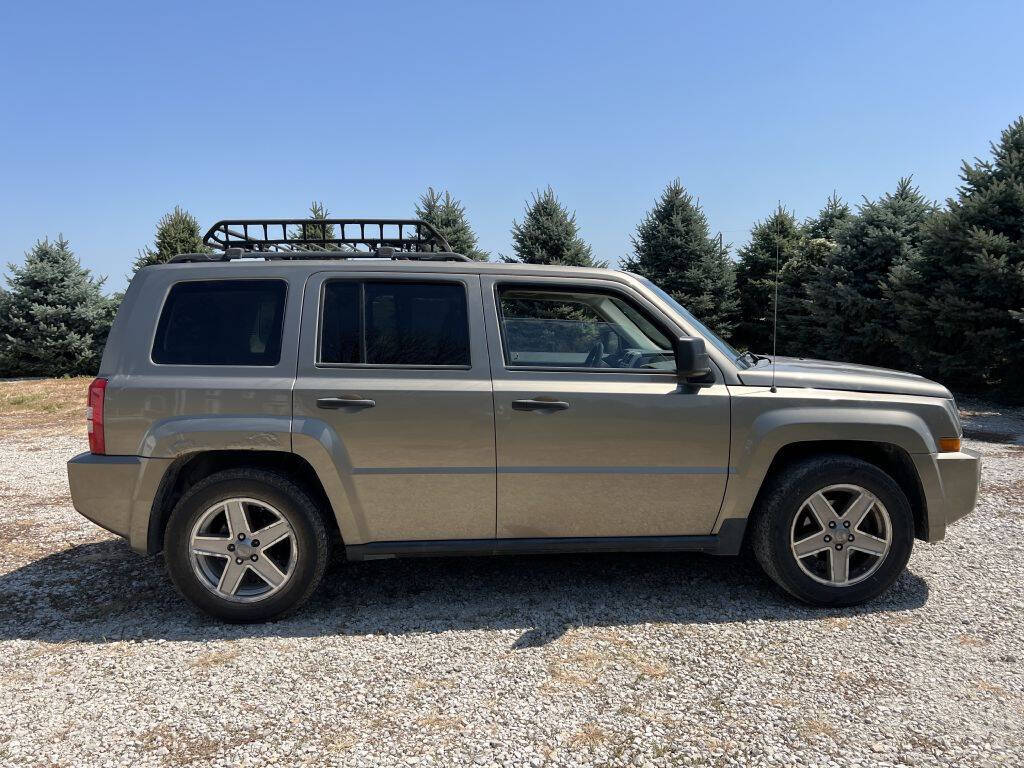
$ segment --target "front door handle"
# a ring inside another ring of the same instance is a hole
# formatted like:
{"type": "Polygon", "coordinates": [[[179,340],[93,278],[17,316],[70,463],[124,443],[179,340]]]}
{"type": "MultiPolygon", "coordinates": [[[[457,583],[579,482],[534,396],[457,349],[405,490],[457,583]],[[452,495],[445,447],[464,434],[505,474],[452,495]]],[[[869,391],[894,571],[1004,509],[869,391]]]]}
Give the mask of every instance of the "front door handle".
{"type": "Polygon", "coordinates": [[[562,401],[538,399],[527,399],[525,400],[516,400],[512,401],[511,406],[513,410],[524,411],[549,410],[556,411],[569,409],[570,405],[568,402],[562,401]]]}
{"type": "Polygon", "coordinates": [[[316,403],[319,408],[328,409],[355,408],[370,408],[376,405],[375,401],[371,399],[350,398],[328,397],[317,399],[316,403]]]}

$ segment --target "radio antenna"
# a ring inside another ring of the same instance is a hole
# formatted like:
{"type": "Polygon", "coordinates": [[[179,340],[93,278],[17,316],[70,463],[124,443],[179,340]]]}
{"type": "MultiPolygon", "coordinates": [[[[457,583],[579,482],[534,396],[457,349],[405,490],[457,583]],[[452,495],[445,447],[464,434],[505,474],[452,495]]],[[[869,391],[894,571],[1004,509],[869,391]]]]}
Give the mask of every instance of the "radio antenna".
{"type": "Polygon", "coordinates": [[[772,344],[772,358],[771,363],[772,367],[771,384],[770,390],[773,394],[777,392],[775,381],[777,349],[778,311],[779,278],[780,222],[778,215],[782,208],[780,200],[776,216],[775,271],[774,278],[774,296],[773,319],[772,344]]]}

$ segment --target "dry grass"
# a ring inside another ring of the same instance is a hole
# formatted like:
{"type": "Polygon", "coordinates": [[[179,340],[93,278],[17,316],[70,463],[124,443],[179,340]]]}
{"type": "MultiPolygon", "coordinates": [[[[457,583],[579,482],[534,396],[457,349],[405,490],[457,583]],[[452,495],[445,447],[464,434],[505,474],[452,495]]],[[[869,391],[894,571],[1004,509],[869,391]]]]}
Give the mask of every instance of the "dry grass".
{"type": "Polygon", "coordinates": [[[235,648],[228,648],[223,650],[215,650],[203,654],[194,662],[194,666],[207,669],[221,666],[232,663],[238,657],[239,653],[235,648]]]}
{"type": "Polygon", "coordinates": [[[587,722],[583,725],[580,731],[572,736],[569,741],[571,745],[578,748],[595,747],[604,743],[608,738],[604,731],[596,724],[587,722]]]}
{"type": "Polygon", "coordinates": [[[51,429],[70,435],[85,435],[85,404],[87,388],[91,379],[86,377],[55,379],[12,379],[0,380],[0,433],[8,434],[26,430],[51,429]]]}

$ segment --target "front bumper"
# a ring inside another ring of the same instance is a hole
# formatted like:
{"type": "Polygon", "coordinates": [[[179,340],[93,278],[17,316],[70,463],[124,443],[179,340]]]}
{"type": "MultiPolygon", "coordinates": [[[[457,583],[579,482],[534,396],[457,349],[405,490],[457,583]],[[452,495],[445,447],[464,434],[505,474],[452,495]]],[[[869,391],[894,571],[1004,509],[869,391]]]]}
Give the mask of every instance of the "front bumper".
{"type": "Polygon", "coordinates": [[[913,456],[923,488],[927,510],[927,541],[936,542],[944,538],[947,526],[972,512],[977,502],[980,483],[981,462],[979,453],[966,449],[954,453],[920,454],[913,456]]]}
{"type": "Polygon", "coordinates": [[[956,453],[942,453],[937,455],[936,459],[945,502],[943,512],[946,525],[960,519],[973,511],[977,501],[980,485],[981,462],[979,453],[966,449],[956,453]]]}
{"type": "Polygon", "coordinates": [[[132,548],[141,552],[146,552],[149,517],[158,484],[171,460],[126,456],[111,456],[82,453],[69,460],[67,466],[70,490],[74,508],[86,518],[109,531],[129,539],[132,548]]]}

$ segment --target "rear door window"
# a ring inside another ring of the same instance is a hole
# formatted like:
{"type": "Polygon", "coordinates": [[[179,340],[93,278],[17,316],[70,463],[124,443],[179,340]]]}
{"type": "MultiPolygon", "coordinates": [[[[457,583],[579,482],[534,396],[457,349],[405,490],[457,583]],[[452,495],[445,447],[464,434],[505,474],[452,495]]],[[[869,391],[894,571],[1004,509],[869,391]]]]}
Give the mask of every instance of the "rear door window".
{"type": "Polygon", "coordinates": [[[213,280],[176,283],[171,289],[165,302],[158,324],[151,355],[154,363],[168,365],[275,366],[280,360],[283,321],[287,284],[280,280],[213,280]]]}
{"type": "Polygon", "coordinates": [[[321,319],[319,363],[323,365],[373,365],[403,367],[470,367],[468,314],[465,287],[460,283],[422,283],[403,281],[373,281],[359,282],[338,280],[325,283],[321,319]]]}

